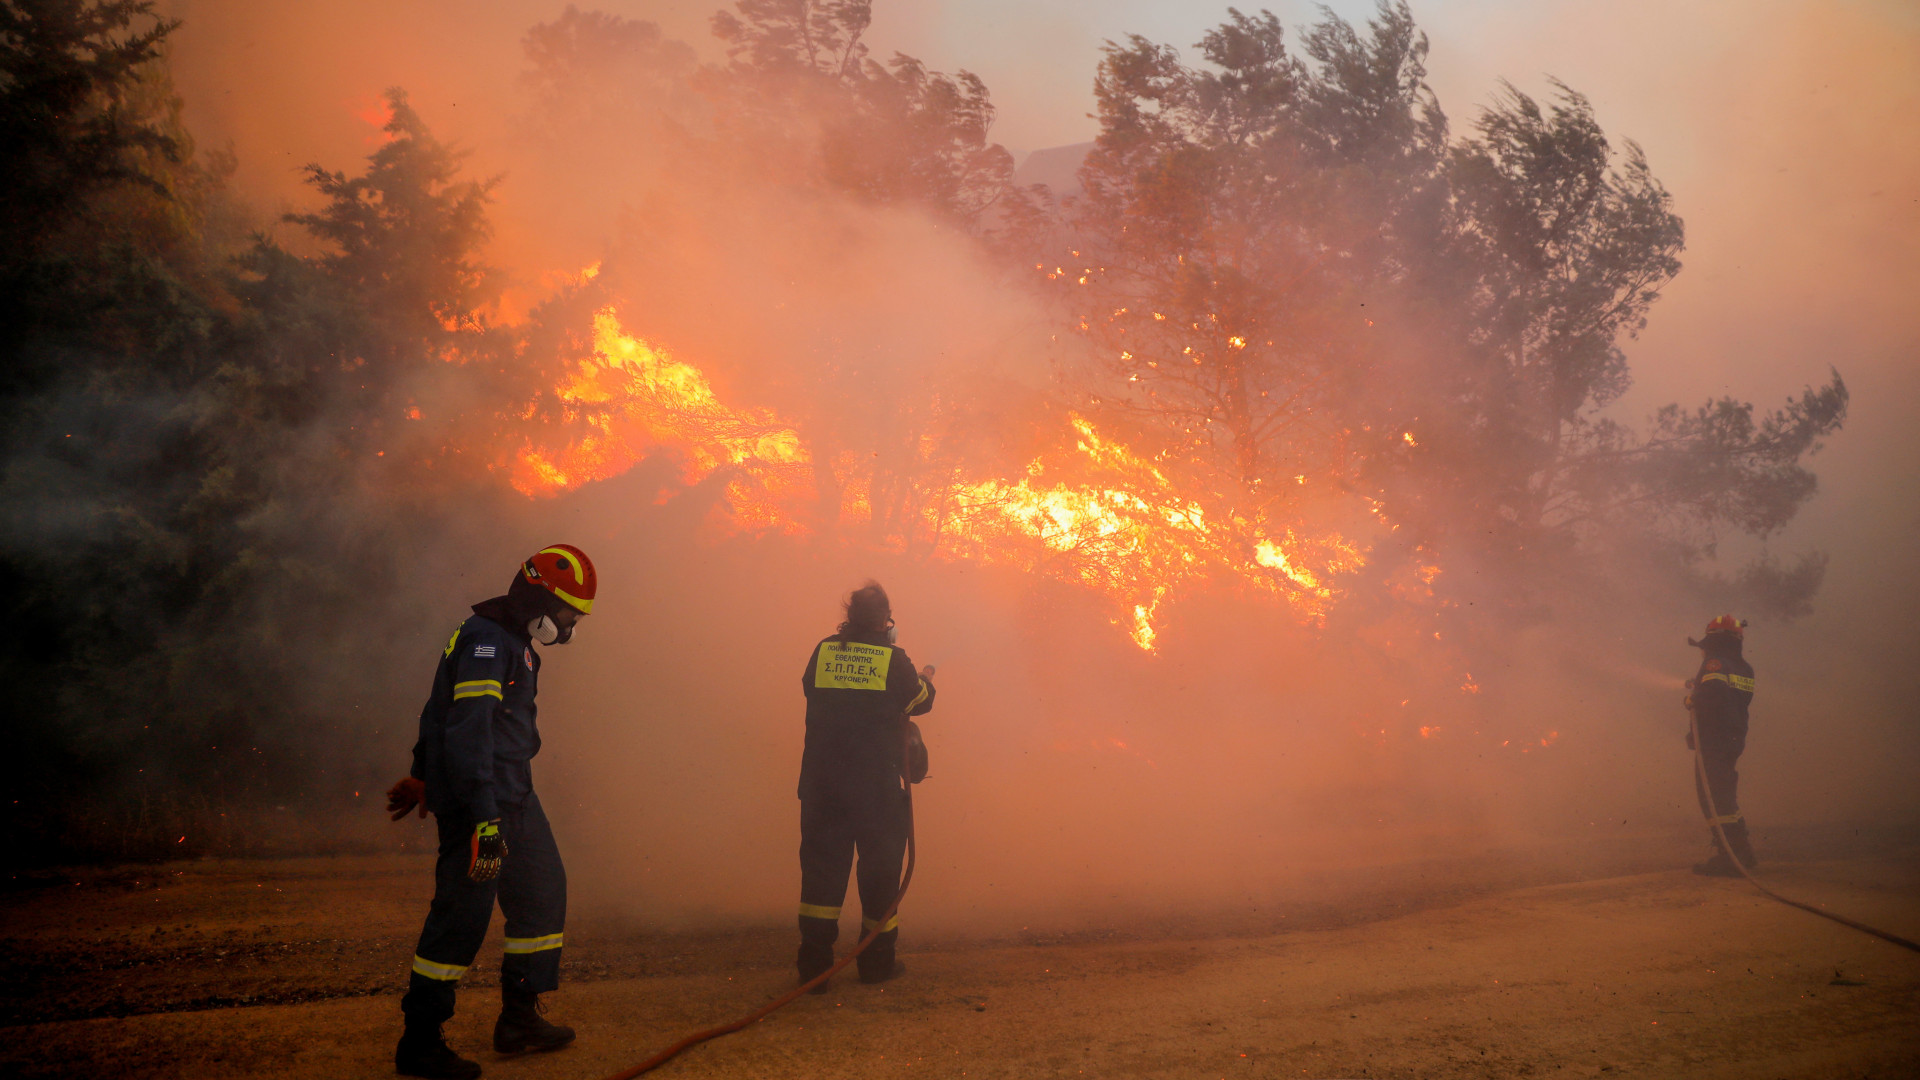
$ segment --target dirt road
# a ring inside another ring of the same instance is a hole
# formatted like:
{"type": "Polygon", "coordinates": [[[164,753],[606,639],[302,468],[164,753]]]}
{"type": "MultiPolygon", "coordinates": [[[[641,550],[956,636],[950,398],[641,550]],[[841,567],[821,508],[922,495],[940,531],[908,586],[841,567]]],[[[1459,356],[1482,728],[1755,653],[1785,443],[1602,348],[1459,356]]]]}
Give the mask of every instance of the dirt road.
{"type": "MultiPolygon", "coordinates": [[[[1356,920],[1280,921],[1210,937],[1151,927],[1050,939],[908,939],[909,977],[881,988],[841,978],[827,997],[807,997],[754,1028],[693,1050],[655,1075],[687,1077],[1641,1077],[1920,1077],[1920,957],[1761,897],[1744,884],[1670,870],[1521,888],[1356,920]]],[[[423,904],[419,859],[374,857],[125,869],[19,882],[2,898],[10,931],[0,951],[0,1072],[10,1076],[388,1077],[406,955],[423,904]]],[[[637,1060],[681,1032],[742,1012],[788,986],[791,930],[778,925],[674,935],[604,923],[569,927],[568,984],[552,998],[553,1015],[582,1029],[577,1046],[548,1056],[501,1060],[488,1050],[498,922],[448,1037],[496,1077],[595,1079],[637,1060]]],[[[1774,862],[1767,875],[1776,888],[1911,937],[1920,935],[1920,848],[1852,857],[1774,862]]]]}

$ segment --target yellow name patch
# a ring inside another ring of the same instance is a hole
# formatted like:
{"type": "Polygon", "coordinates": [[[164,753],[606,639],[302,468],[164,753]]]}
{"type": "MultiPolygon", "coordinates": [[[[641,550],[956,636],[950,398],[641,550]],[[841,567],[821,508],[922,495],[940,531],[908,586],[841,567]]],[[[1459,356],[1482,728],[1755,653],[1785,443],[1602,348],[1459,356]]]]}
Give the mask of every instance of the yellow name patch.
{"type": "Polygon", "coordinates": [[[816,688],[886,690],[891,651],[887,648],[854,642],[830,642],[823,642],[818,651],[814,684],[816,688]]]}

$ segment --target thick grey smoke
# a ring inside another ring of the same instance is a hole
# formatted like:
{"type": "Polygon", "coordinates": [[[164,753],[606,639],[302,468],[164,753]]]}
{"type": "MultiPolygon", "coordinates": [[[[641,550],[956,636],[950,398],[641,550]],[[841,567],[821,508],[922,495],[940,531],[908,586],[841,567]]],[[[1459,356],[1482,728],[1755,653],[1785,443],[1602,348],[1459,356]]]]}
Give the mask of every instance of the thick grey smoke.
{"type": "MultiPolygon", "coordinates": [[[[917,793],[923,858],[914,906],[927,923],[1004,928],[1125,909],[1226,908],[1343,870],[1555,843],[1610,844],[1673,836],[1696,822],[1678,698],[1698,656],[1683,643],[1715,612],[1632,581],[1569,590],[1542,619],[1482,627],[1469,652],[1411,643],[1358,620],[1308,628],[1271,604],[1221,591],[1170,604],[1156,656],[1129,643],[1103,597],[1015,572],[877,550],[857,536],[729,533],[718,482],[685,489],[672,459],[655,457],[622,476],[528,505],[491,535],[451,537],[421,581],[420,606],[449,627],[536,543],[571,541],[594,555],[604,584],[595,615],[545,669],[538,782],[567,850],[582,906],[658,918],[785,917],[794,893],[802,661],[837,621],[840,596],[869,576],[886,583],[913,659],[940,664],[938,708],[926,722],[934,775],[917,793]]],[[[1815,615],[1794,625],[1755,625],[1748,650],[1762,681],[1742,794],[1755,825],[1916,821],[1920,732],[1899,679],[1919,641],[1920,575],[1912,561],[1919,489],[1920,330],[1904,305],[1920,288],[1915,147],[1887,136],[1915,106],[1916,28],[1891,8],[1780,6],[1792,19],[1741,24],[1750,51],[1595,96],[1604,120],[1645,143],[1690,225],[1689,265],[1630,354],[1641,388],[1621,410],[1734,392],[1769,405],[1838,366],[1855,393],[1852,421],[1821,458],[1822,493],[1774,550],[1828,550],[1832,567],[1815,615]],[[1616,120],[1667,114],[1658,130],[1616,120]]],[[[965,238],[919,215],[797,194],[742,161],[689,160],[657,113],[582,122],[592,145],[563,145],[535,126],[518,42],[534,16],[510,7],[193,3],[176,55],[190,116],[210,143],[231,136],[244,163],[238,181],[265,207],[300,198],[294,164],[357,158],[374,128],[355,116],[385,85],[406,85],[437,132],[472,149],[475,173],[501,172],[494,258],[515,273],[521,308],[541,296],[544,278],[602,260],[625,324],[704,370],[727,400],[847,417],[846,449],[876,453],[892,411],[945,385],[1000,384],[1013,410],[1047,378],[1049,331],[1024,295],[1000,279],[965,238]],[[876,376],[857,397],[831,374],[852,356],[876,376]]],[[[1478,46],[1508,74],[1552,66],[1530,40],[1499,40],[1448,17],[1430,26],[1441,98],[1460,114],[1491,84],[1451,85],[1450,51],[1478,46]]],[[[710,57],[700,6],[621,5],[680,39],[710,57]]],[[[414,640],[422,695],[444,628],[414,640]]],[[[995,86],[1003,116],[1053,108],[995,86]]],[[[1497,580],[1502,568],[1451,565],[1443,573],[1497,580]]],[[[1090,78],[1096,55],[1056,58],[1090,78]]],[[[1549,39],[1567,27],[1525,23],[1549,39]]]]}

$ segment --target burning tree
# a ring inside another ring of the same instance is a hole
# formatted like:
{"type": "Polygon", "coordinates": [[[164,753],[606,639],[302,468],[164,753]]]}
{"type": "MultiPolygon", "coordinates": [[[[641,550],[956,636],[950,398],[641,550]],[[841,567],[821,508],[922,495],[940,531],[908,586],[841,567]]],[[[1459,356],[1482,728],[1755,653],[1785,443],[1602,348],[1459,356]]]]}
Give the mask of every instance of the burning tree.
{"type": "Polygon", "coordinates": [[[1717,525],[1763,534],[1784,524],[1813,491],[1799,460],[1844,419],[1846,390],[1837,377],[1754,426],[1750,406],[1723,400],[1694,413],[1663,409],[1643,435],[1603,412],[1631,385],[1624,349],[1679,266],[1684,229],[1637,144],[1616,156],[1584,97],[1563,85],[1548,108],[1510,87],[1457,142],[1423,76],[1427,44],[1404,3],[1384,3],[1362,33],[1332,14],[1304,34],[1304,56],[1290,54],[1277,18],[1234,13],[1198,44],[1204,66],[1185,66],[1172,48],[1137,37],[1109,46],[1096,83],[1102,131],[1080,174],[1084,191],[1054,223],[1061,243],[1033,263],[1089,345],[1082,407],[1147,450],[1221,519],[1311,534],[1329,512],[1325,495],[1362,499],[1386,522],[1411,527],[1391,548],[1420,563],[1434,544],[1481,556],[1573,551],[1601,530],[1696,540],[1677,549],[1685,561],[1706,553],[1717,525]]]}
{"type": "MultiPolygon", "coordinates": [[[[696,365],[623,324],[610,286],[570,391],[576,411],[604,430],[575,447],[599,466],[556,468],[527,490],[564,486],[648,445],[678,446],[697,477],[728,468],[741,520],[784,528],[860,526],[870,542],[1022,566],[1108,593],[1144,644],[1158,600],[1187,582],[1219,577],[1286,598],[1312,620],[1348,591],[1431,601],[1442,548],[1459,557],[1514,559],[1556,575],[1601,532],[1698,561],[1723,525],[1763,534],[1788,520],[1813,489],[1798,461],[1844,418],[1845,388],[1838,380],[1741,431],[1750,408],[1727,400],[1695,415],[1666,409],[1643,435],[1605,412],[1630,385],[1623,349],[1678,266],[1684,228],[1637,145],[1616,156],[1585,98],[1563,85],[1547,107],[1511,88],[1457,141],[1424,77],[1425,40],[1404,3],[1383,3],[1363,31],[1332,15],[1304,32],[1295,56],[1276,17],[1236,12],[1201,40],[1199,67],[1144,37],[1109,46],[1095,83],[1102,131],[1081,172],[1082,193],[1056,202],[1009,188],[1007,155],[987,141],[993,106],[977,77],[930,74],[909,56],[882,66],[867,58],[865,0],[750,0],[713,20],[733,62],[690,77],[727,121],[684,147],[705,161],[745,154],[796,199],[907,206],[966,229],[994,254],[1019,253],[1084,353],[1057,370],[1059,391],[1018,410],[947,387],[898,385],[899,358],[838,344],[819,364],[759,373],[766,405],[721,402],[696,365]],[[856,393],[818,392],[826,385],[886,385],[893,407],[873,416],[856,393]],[[698,381],[661,379],[685,367],[698,381]]],[[[1755,570],[1778,591],[1818,584],[1818,557],[1791,572],[1755,570]]]]}

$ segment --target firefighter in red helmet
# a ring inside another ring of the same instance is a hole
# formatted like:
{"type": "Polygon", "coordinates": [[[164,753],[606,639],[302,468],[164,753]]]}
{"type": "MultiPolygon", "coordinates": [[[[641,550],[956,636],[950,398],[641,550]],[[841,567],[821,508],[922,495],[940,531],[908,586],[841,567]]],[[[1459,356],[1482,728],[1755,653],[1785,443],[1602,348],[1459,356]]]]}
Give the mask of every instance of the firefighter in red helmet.
{"type": "Polygon", "coordinates": [[[1746,823],[1738,804],[1736,763],[1743,752],[1748,731],[1749,707],[1754,691],[1754,670],[1743,657],[1744,622],[1724,614],[1711,620],[1701,641],[1688,640],[1688,644],[1702,650],[1702,661],[1686,701],[1694,719],[1687,745],[1698,753],[1701,767],[1696,773],[1696,788],[1702,811],[1710,819],[1711,858],[1694,866],[1695,873],[1713,876],[1740,876],[1740,865],[1751,869],[1755,864],[1746,823]]]}
{"type": "Polygon", "coordinates": [[[497,1053],[558,1049],[574,1040],[573,1029],[548,1023],[540,1014],[538,994],[556,989],[564,934],[566,887],[564,866],[532,782],[530,762],[541,747],[535,701],[541,658],[533,646],[564,645],[593,606],[597,583],[592,562],[577,547],[558,545],[541,549],[522,564],[506,594],[477,603],[442,651],[430,697],[422,710],[412,770],[389,791],[389,809],[396,821],[415,809],[436,815],[439,843],[435,894],[413,958],[409,990],[401,1002],[406,1028],[395,1053],[401,1075],[467,1080],[480,1075],[481,1067],[447,1047],[440,1027],[454,1012],[455,990],[483,941],[496,899],[505,917],[505,954],[501,967],[502,1009],[492,1037],[497,1053]]]}

